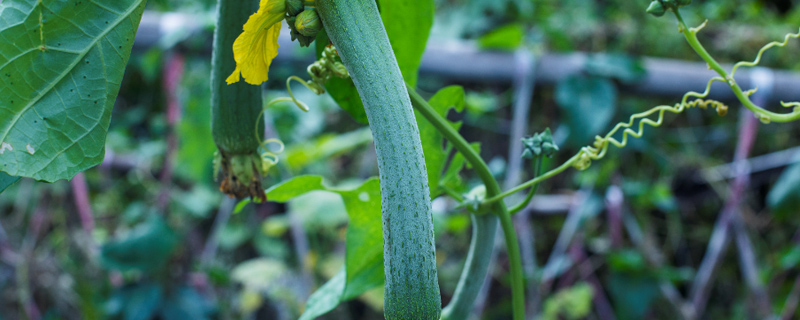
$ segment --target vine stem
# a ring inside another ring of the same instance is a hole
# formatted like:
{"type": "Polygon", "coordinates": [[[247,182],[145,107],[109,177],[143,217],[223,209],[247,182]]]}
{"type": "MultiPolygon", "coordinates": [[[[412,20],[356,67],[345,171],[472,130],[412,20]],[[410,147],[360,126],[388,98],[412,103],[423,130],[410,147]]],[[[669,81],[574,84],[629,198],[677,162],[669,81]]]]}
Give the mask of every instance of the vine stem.
{"type": "Polygon", "coordinates": [[[490,197],[483,201],[482,204],[491,204],[499,201],[504,198],[531,186],[536,185],[542,181],[546,180],[562,172],[571,167],[579,160],[580,152],[579,152],[561,165],[543,174],[525,182],[507,191],[493,195],[487,193],[490,197]]]}
{"type": "MultiPolygon", "coordinates": [[[[510,214],[515,214],[525,208],[530,202],[537,191],[539,184],[537,183],[531,187],[529,191],[524,200],[521,201],[521,202],[509,209],[510,214]]],[[[534,172],[533,174],[534,178],[538,176],[541,169],[541,165],[542,161],[541,157],[537,157],[533,166],[534,172]]]]}
{"type": "MultiPolygon", "coordinates": [[[[464,157],[472,166],[483,182],[486,187],[487,196],[493,197],[499,195],[501,190],[498,183],[491,173],[487,165],[480,156],[454,128],[429,105],[427,101],[418,94],[414,88],[406,84],[413,107],[429,121],[464,157]]],[[[523,320],[525,315],[524,283],[519,245],[510,214],[504,202],[500,201],[494,205],[504,233],[510,268],[512,295],[513,320],[523,320]]]]}
{"type": "Polygon", "coordinates": [[[775,121],[776,122],[790,122],[800,119],[800,112],[796,111],[791,113],[784,114],[771,112],[756,105],[751,101],[747,93],[745,93],[731,75],[710,55],[699,41],[696,35],[698,31],[704,27],[706,22],[695,28],[688,28],[684,22],[678,10],[676,8],[673,12],[678,22],[679,31],[683,34],[689,44],[693,49],[703,60],[707,62],[709,68],[718,73],[725,81],[731,89],[739,101],[748,109],[752,112],[763,122],[775,121]]]}

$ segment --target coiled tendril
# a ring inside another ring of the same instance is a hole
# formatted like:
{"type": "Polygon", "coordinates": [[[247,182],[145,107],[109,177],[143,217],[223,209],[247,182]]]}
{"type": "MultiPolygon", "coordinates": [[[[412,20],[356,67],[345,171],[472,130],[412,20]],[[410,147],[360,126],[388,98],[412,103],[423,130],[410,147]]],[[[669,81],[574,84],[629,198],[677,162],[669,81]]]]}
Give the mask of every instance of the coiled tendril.
{"type": "MultiPolygon", "coordinates": [[[[291,76],[287,79],[286,84],[289,97],[282,97],[274,99],[267,103],[262,109],[257,118],[261,120],[267,108],[277,103],[292,101],[300,110],[308,112],[310,109],[307,104],[296,99],[291,89],[291,81],[293,80],[300,83],[318,95],[325,93],[324,85],[333,75],[342,78],[348,78],[349,74],[345,67],[338,59],[338,55],[335,48],[329,44],[323,51],[320,59],[308,66],[307,71],[311,78],[308,82],[297,76],[291,76]]],[[[266,173],[270,168],[278,163],[278,154],[282,153],[285,146],[279,139],[272,138],[260,141],[261,150],[259,150],[262,166],[262,173],[266,173]],[[276,150],[270,150],[268,144],[275,144],[278,146],[276,150]]],[[[255,133],[257,137],[259,136],[257,130],[255,133]]]]}
{"type": "Polygon", "coordinates": [[[618,148],[624,148],[628,142],[628,135],[638,139],[643,135],[645,124],[654,127],[662,126],[664,119],[665,112],[680,113],[689,108],[698,107],[704,109],[711,107],[715,109],[718,115],[723,116],[727,114],[728,106],[719,101],[710,99],[703,99],[708,95],[711,84],[715,81],[722,81],[722,78],[716,77],[709,81],[704,92],[698,93],[693,91],[685,94],[681,102],[677,103],[673,106],[663,105],[654,107],[644,112],[638,113],[631,115],[628,122],[620,122],[610,131],[604,137],[596,136],[595,141],[592,146],[586,146],[581,149],[576,156],[576,160],[572,165],[579,170],[585,170],[591,165],[591,161],[602,159],[605,155],[610,145],[614,145],[618,148]],[[623,130],[621,141],[613,137],[619,130],[623,130]],[[647,118],[656,113],[658,113],[656,120],[647,118]],[[687,102],[688,97],[697,97],[698,99],[687,102]],[[638,120],[638,130],[631,129],[638,120]]]}

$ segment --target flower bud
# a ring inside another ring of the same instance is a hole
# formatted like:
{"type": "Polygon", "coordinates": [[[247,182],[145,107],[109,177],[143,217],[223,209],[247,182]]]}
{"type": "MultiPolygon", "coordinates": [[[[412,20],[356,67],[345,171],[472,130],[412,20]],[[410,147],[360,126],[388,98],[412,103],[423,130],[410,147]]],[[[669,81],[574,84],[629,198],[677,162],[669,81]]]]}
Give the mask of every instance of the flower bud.
{"type": "Polygon", "coordinates": [[[654,16],[659,17],[663,16],[666,11],[666,9],[664,5],[658,0],[653,0],[650,4],[648,8],[647,7],[646,12],[654,16]]]}
{"type": "Polygon", "coordinates": [[[315,9],[308,9],[298,14],[295,23],[295,27],[298,32],[303,35],[309,37],[313,37],[322,29],[322,24],[317,13],[316,13],[315,9]]]}

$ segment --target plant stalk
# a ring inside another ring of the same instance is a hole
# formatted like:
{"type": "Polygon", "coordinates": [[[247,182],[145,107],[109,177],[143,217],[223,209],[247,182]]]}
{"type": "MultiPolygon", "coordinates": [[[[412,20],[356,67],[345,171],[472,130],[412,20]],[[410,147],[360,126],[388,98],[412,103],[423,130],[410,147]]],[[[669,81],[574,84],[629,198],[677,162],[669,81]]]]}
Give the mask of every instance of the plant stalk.
{"type": "Polygon", "coordinates": [[[706,50],[699,41],[696,35],[697,31],[702,28],[705,23],[700,27],[693,29],[688,28],[684,22],[678,10],[676,8],[673,12],[678,22],[679,31],[684,35],[688,43],[701,58],[708,63],[709,68],[715,71],[723,78],[739,101],[748,109],[765,122],[773,121],[776,122],[790,122],[800,119],[800,112],[784,113],[777,113],[766,110],[754,104],[734,79],[706,50]]]}

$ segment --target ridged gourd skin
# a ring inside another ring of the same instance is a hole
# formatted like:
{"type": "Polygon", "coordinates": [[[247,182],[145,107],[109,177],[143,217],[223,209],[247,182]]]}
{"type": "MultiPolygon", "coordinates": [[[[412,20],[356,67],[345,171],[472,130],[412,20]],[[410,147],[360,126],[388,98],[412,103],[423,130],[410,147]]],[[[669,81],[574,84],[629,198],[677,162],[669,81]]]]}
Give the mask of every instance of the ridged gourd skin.
{"type": "Polygon", "coordinates": [[[441,300],[436,267],[434,236],[431,212],[431,202],[423,153],[415,118],[405,85],[374,0],[316,0],[317,10],[330,39],[336,47],[340,57],[347,68],[362,99],[373,135],[378,161],[381,189],[384,248],[385,294],[384,315],[389,320],[429,320],[439,319],[441,311],[441,300]]]}
{"type": "Polygon", "coordinates": [[[214,34],[214,49],[212,55],[212,68],[211,79],[212,133],[214,141],[218,148],[228,156],[255,154],[259,145],[259,139],[264,131],[264,123],[260,122],[256,130],[256,121],[262,109],[262,93],[261,86],[252,85],[242,81],[228,85],[225,80],[234,70],[236,66],[232,49],[234,41],[242,33],[242,26],[247,20],[258,8],[258,1],[224,0],[218,0],[217,23],[214,34]]]}

